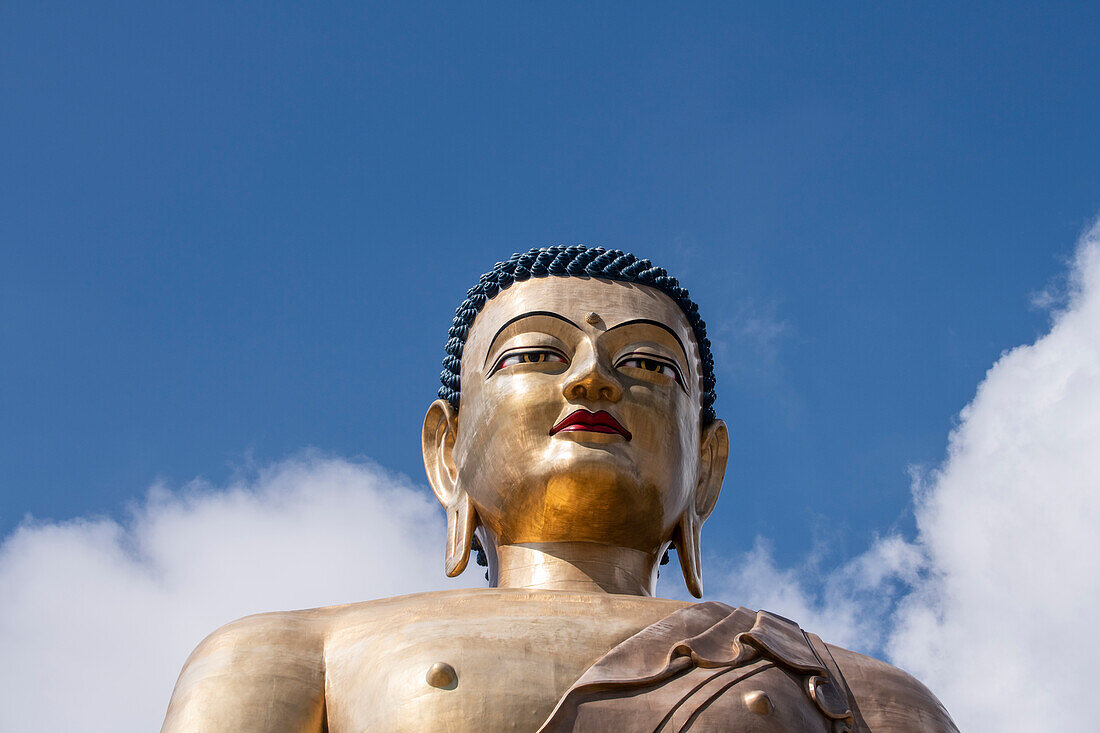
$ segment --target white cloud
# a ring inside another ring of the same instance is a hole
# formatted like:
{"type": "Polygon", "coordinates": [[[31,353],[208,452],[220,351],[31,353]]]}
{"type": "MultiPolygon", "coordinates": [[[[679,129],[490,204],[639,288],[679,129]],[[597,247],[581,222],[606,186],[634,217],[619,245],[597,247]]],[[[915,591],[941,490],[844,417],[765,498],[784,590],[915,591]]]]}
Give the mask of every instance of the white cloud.
{"type": "Polygon", "coordinates": [[[1079,243],[1064,308],[1053,315],[1051,331],[1031,345],[1010,350],[989,370],[949,438],[946,461],[936,470],[914,479],[918,535],[910,542],[894,535],[878,540],[865,554],[823,575],[813,562],[793,570],[776,567],[765,540],[711,581],[713,596],[787,615],[831,641],[860,650],[884,649],[889,660],[915,674],[941,698],[963,731],[1094,730],[1096,713],[1091,709],[1092,666],[1100,651],[1095,622],[1100,610],[1100,222],[1079,243]]]}
{"type": "Polygon", "coordinates": [[[1100,606],[1100,223],[1081,240],[1073,268],[1068,305],[1054,317],[1051,331],[1033,344],[1006,352],[988,373],[950,438],[946,462],[917,488],[918,548],[927,559],[923,577],[899,606],[887,647],[890,657],[928,683],[950,709],[963,731],[1087,730],[1096,728],[1095,712],[1090,710],[1092,665],[1100,652],[1095,622],[1100,606]]]}
{"type": "Polygon", "coordinates": [[[882,647],[888,629],[884,622],[907,583],[916,579],[924,558],[916,547],[897,536],[889,536],[878,541],[865,553],[836,568],[822,571],[815,551],[801,567],[780,568],[772,557],[770,540],[758,537],[752,550],[733,562],[714,557],[706,558],[713,572],[708,572],[707,597],[755,609],[765,609],[788,617],[832,643],[866,653],[875,653],[882,647]]]}
{"type": "Polygon", "coordinates": [[[458,582],[443,577],[443,514],[428,493],[373,465],[309,455],[272,466],[252,478],[219,488],[197,483],[175,492],[155,487],[124,524],[107,518],[23,525],[0,545],[0,685],[0,730],[81,731],[146,731],[159,729],[177,673],[192,648],[209,632],[232,619],[254,612],[317,606],[441,588],[476,585],[481,577],[470,571],[458,582]]]}

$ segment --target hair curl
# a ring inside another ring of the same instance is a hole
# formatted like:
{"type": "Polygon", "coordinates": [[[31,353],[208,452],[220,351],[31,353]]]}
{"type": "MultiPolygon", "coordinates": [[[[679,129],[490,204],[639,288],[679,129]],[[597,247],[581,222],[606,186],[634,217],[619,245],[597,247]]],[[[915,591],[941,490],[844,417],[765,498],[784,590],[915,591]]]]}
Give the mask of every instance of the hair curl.
{"type": "Polygon", "coordinates": [[[662,268],[653,266],[650,261],[622,251],[574,245],[534,248],[524,253],[513,254],[506,262],[497,262],[491,271],[481,276],[479,284],[468,290],[466,299],[456,310],[445,349],[438,396],[447,401],[457,410],[460,402],[461,387],[460,372],[463,349],[474,319],[488,301],[513,284],[533,278],[553,276],[589,277],[643,285],[657,289],[669,296],[679,307],[689,322],[699,348],[702,367],[701,421],[704,426],[715,419],[714,403],[716,398],[714,363],[705,324],[699,314],[697,304],[690,299],[688,291],[662,268]]]}

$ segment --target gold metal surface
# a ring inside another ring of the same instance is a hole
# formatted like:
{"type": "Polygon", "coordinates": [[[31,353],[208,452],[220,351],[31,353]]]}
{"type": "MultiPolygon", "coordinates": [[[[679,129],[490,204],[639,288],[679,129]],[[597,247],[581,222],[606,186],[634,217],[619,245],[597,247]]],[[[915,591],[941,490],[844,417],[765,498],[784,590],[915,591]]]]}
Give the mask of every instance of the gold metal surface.
{"type": "MultiPolygon", "coordinates": [[[[470,329],[462,360],[460,411],[441,399],[430,406],[423,424],[422,445],[428,479],[446,514],[445,572],[454,576],[466,568],[476,535],[487,556],[492,588],[419,594],[343,606],[249,617],[228,625],[204,640],[187,661],[173,693],[163,732],[188,731],[536,731],[572,684],[610,651],[691,604],[653,598],[658,560],[674,545],[689,589],[701,595],[700,529],[718,499],[730,447],[725,423],[700,424],[701,379],[698,348],[684,315],[664,293],[642,286],[578,277],[547,277],[517,283],[487,302],[470,329]]],[[[809,634],[838,684],[843,678],[858,704],[855,721],[876,731],[947,731],[955,729],[935,697],[910,676],[884,663],[822,643],[809,634]]],[[[811,696],[773,665],[760,663],[749,693],[737,687],[737,705],[753,716],[752,730],[834,730],[814,709],[811,696]]],[[[726,730],[688,721],[693,730],[726,730]]]]}

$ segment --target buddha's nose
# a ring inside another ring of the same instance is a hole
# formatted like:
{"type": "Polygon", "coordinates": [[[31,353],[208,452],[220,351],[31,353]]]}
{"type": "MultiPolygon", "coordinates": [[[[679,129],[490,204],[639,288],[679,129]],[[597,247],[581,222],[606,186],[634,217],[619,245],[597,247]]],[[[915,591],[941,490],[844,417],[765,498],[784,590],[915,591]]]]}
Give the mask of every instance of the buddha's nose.
{"type": "Polygon", "coordinates": [[[592,402],[601,401],[618,402],[622,395],[622,388],[614,373],[602,363],[597,354],[593,351],[583,356],[577,354],[563,386],[563,393],[567,400],[584,400],[592,402]]]}

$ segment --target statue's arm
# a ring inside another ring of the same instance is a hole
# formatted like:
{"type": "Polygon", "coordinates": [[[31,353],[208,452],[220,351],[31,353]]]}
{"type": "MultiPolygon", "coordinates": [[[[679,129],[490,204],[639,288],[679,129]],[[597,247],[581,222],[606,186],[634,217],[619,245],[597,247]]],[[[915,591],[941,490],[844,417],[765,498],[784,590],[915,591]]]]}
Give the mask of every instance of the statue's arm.
{"type": "Polygon", "coordinates": [[[904,671],[887,663],[832,645],[827,645],[855,698],[861,715],[873,733],[960,733],[944,706],[926,686],[904,671]]]}
{"type": "Polygon", "coordinates": [[[275,613],[244,618],[218,630],[202,641],[186,662],[175,687],[161,733],[198,733],[204,731],[238,731],[242,733],[321,733],[324,729],[324,640],[311,617],[293,613],[275,613]]]}

